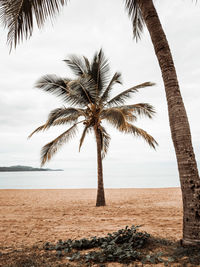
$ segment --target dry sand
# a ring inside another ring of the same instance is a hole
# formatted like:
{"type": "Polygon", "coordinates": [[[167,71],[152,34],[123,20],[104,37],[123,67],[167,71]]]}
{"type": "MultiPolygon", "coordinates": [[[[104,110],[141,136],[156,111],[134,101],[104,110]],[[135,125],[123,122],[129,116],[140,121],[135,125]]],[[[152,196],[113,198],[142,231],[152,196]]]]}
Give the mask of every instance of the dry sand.
{"type": "Polygon", "coordinates": [[[58,190],[0,190],[0,251],[8,251],[17,248],[21,248],[48,241],[52,242],[67,238],[75,239],[83,237],[100,236],[124,227],[127,225],[144,225],[140,228],[156,236],[167,238],[173,240],[177,240],[181,238],[182,224],[182,213],[181,192],[179,188],[167,188],[163,189],[106,189],[106,195],[107,207],[95,207],[96,190],[92,189],[80,189],[72,190],[68,189],[58,190]]]}

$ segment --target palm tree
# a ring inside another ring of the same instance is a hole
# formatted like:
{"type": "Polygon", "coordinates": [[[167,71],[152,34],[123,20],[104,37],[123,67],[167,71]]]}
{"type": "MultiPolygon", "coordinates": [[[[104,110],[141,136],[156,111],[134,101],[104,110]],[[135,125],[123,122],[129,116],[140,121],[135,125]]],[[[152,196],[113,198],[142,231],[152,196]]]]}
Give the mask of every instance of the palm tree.
{"type": "Polygon", "coordinates": [[[155,52],[161,71],[164,83],[168,107],[169,120],[172,138],[175,150],[178,166],[180,180],[182,193],[183,207],[183,237],[182,241],[183,245],[193,245],[200,244],[200,182],[197,165],[193,149],[190,128],[186,112],[180,90],[175,67],[172,56],[167,39],[161,24],[156,10],[152,0],[125,0],[126,7],[133,24],[133,34],[136,39],[139,39],[144,25],[146,25],[151,37],[155,52]]]}
{"type": "MultiPolygon", "coordinates": [[[[152,0],[124,0],[126,8],[133,24],[133,33],[136,40],[140,38],[144,24],[148,29],[160,67],[164,83],[166,93],[168,108],[170,129],[176,155],[182,192],[183,206],[183,244],[190,244],[194,245],[200,243],[200,201],[200,181],[195,157],[193,149],[189,124],[186,112],[180,90],[175,67],[167,39],[161,24],[156,10],[152,0]]],[[[23,40],[23,37],[27,38],[32,35],[33,27],[33,18],[35,17],[38,27],[42,27],[47,17],[52,17],[59,12],[60,8],[68,2],[67,0],[8,0],[0,0],[0,18],[9,29],[8,36],[8,43],[12,46],[23,40]]]]}
{"type": "Polygon", "coordinates": [[[110,136],[102,124],[103,120],[105,120],[123,133],[130,134],[143,138],[151,147],[155,148],[156,142],[153,137],[143,130],[131,124],[137,120],[137,115],[151,118],[155,112],[152,106],[146,103],[142,103],[129,105],[125,105],[126,99],[130,98],[131,94],[135,93],[141,88],[152,86],[153,83],[148,82],[134,86],[124,91],[112,98],[110,96],[113,86],[117,83],[121,84],[121,74],[116,72],[109,81],[109,66],[108,61],[105,57],[101,49],[98,54],[96,52],[91,62],[85,57],[72,56],[65,61],[77,77],[76,79],[62,78],[52,75],[47,75],[39,79],[36,83],[36,88],[38,88],[62,98],[65,102],[71,104],[73,107],[62,107],[51,111],[45,124],[37,128],[29,137],[37,132],[48,129],[53,126],[72,124],[69,128],[56,138],[43,147],[41,153],[41,165],[43,165],[52,158],[52,156],[56,153],[60,146],[74,137],[77,131],[78,125],[83,125],[83,131],[80,140],[79,151],[88,132],[93,131],[96,139],[97,149],[98,183],[96,206],[105,206],[105,201],[103,179],[103,174],[102,159],[108,151],[110,136]]]}

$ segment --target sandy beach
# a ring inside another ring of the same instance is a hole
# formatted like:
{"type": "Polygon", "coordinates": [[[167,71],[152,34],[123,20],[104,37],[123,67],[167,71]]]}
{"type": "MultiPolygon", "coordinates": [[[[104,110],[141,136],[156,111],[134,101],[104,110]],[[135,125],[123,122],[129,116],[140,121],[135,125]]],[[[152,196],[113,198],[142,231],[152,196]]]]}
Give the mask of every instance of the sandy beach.
{"type": "Polygon", "coordinates": [[[106,189],[106,195],[107,207],[95,207],[96,189],[83,189],[71,190],[67,189],[59,190],[0,190],[0,251],[9,251],[15,249],[28,247],[36,244],[40,244],[47,241],[54,242],[60,239],[74,239],[83,237],[100,236],[124,227],[127,225],[142,225],[141,229],[155,236],[167,238],[173,240],[177,240],[181,238],[182,219],[182,213],[181,192],[179,188],[169,188],[165,189],[106,189]]]}

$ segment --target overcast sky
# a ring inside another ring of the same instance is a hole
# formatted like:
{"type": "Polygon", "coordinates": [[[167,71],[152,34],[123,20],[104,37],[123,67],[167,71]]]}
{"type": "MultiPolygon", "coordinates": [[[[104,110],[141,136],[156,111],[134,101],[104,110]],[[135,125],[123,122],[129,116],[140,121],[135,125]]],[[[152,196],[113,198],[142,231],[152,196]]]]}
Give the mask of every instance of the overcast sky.
{"type": "MultiPolygon", "coordinates": [[[[58,128],[42,133],[37,134],[27,141],[27,137],[35,128],[44,123],[49,112],[53,109],[64,105],[56,97],[33,88],[35,81],[44,74],[55,74],[69,77],[71,73],[62,60],[71,54],[84,55],[91,58],[95,52],[102,47],[109,60],[112,72],[121,71],[123,82],[122,91],[136,84],[151,81],[157,83],[154,87],[141,89],[139,93],[132,98],[131,103],[147,102],[153,105],[157,112],[153,120],[143,119],[137,121],[137,126],[143,128],[155,138],[159,144],[157,151],[152,150],[143,140],[119,133],[111,128],[107,128],[112,138],[108,154],[104,161],[105,177],[112,174],[114,184],[115,174],[124,172],[130,176],[134,173],[147,173],[151,176],[157,172],[161,175],[174,174],[174,179],[178,181],[175,156],[170,134],[165,94],[161,75],[148,32],[145,30],[141,40],[137,43],[133,41],[131,23],[124,9],[123,1],[109,0],[72,0],[57,17],[53,24],[47,22],[42,30],[35,29],[32,38],[19,45],[10,55],[9,48],[6,44],[6,32],[1,26],[0,55],[1,60],[0,70],[0,166],[19,165],[28,165],[38,167],[40,163],[40,148],[62,132],[63,128],[58,128]]],[[[178,0],[174,1],[162,0],[155,3],[162,24],[168,39],[174,59],[182,94],[189,118],[197,161],[200,159],[200,129],[199,122],[200,78],[200,4],[195,4],[194,1],[178,0]]],[[[78,148],[81,130],[76,138],[61,149],[45,167],[66,169],[73,166],[81,171],[84,165],[84,169],[96,168],[96,147],[93,135],[87,137],[80,154],[78,148]]],[[[87,180],[87,173],[83,178],[87,180]]]]}

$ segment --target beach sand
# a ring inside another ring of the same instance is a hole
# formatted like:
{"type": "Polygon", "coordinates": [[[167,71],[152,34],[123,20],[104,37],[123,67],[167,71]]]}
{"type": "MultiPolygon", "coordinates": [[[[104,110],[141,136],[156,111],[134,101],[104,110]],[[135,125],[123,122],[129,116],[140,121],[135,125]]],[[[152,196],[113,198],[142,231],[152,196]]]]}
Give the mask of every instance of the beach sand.
{"type": "Polygon", "coordinates": [[[107,206],[103,207],[95,207],[96,193],[96,189],[78,189],[72,190],[68,189],[50,190],[0,190],[0,251],[6,251],[33,246],[36,244],[41,244],[48,241],[55,242],[61,239],[75,239],[83,237],[102,236],[109,232],[113,232],[126,226],[137,225],[142,225],[141,229],[155,236],[176,240],[181,239],[182,225],[182,212],[181,193],[180,188],[166,188],[164,189],[106,189],[106,198],[107,206]]]}

